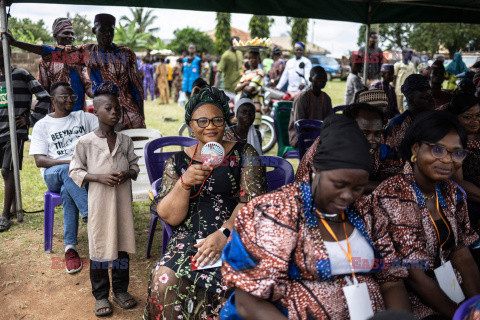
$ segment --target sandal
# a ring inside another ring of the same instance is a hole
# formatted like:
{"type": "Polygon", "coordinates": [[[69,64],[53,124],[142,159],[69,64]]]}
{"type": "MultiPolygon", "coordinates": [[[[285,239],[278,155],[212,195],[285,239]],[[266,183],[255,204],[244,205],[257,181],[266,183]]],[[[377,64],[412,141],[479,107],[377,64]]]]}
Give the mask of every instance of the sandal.
{"type": "Polygon", "coordinates": [[[9,230],[11,223],[8,219],[4,217],[0,217],[0,232],[3,232],[9,230]]]}
{"type": "Polygon", "coordinates": [[[101,317],[107,316],[113,313],[113,311],[108,299],[104,298],[105,299],[96,300],[95,305],[95,310],[94,312],[96,316],[101,317]],[[103,309],[103,312],[100,311],[103,309]]]}
{"type": "Polygon", "coordinates": [[[129,309],[134,307],[137,305],[137,301],[127,292],[123,292],[119,293],[114,293],[113,298],[114,301],[123,309],[129,309]]]}

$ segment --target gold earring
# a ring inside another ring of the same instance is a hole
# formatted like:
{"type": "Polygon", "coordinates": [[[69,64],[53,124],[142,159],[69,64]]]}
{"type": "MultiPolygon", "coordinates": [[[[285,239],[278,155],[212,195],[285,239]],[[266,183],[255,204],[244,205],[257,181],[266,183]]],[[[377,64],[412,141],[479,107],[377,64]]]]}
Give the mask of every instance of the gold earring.
{"type": "Polygon", "coordinates": [[[412,155],[410,160],[411,160],[412,163],[415,163],[417,161],[417,157],[414,155],[412,155]]]}

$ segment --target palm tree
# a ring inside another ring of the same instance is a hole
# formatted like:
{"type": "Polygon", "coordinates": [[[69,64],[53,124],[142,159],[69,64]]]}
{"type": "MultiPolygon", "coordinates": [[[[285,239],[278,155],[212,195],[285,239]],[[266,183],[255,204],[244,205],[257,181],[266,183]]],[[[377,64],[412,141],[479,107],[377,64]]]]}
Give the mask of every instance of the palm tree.
{"type": "Polygon", "coordinates": [[[114,42],[119,45],[127,47],[133,50],[140,50],[144,49],[148,47],[148,40],[151,36],[151,34],[147,32],[143,32],[141,33],[136,31],[136,21],[134,20],[126,27],[121,25],[115,29],[114,42]]]}
{"type": "Polygon", "coordinates": [[[140,33],[147,32],[147,31],[151,33],[157,32],[161,28],[152,28],[146,29],[154,23],[158,16],[154,16],[154,11],[151,9],[146,10],[143,8],[130,8],[130,11],[133,17],[131,18],[124,15],[120,18],[120,22],[125,22],[125,26],[127,29],[131,23],[136,20],[137,26],[136,31],[140,33]]]}

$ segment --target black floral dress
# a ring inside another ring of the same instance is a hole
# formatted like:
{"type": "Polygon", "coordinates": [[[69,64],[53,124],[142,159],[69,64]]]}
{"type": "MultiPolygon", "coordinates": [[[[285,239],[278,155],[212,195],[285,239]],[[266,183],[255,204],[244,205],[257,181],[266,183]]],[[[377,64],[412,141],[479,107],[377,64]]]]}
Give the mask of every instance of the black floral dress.
{"type": "MultiPolygon", "coordinates": [[[[216,268],[191,271],[191,257],[195,255],[197,251],[193,246],[199,239],[203,239],[218,230],[229,218],[239,202],[248,202],[253,198],[268,191],[265,173],[265,168],[259,165],[258,155],[254,148],[248,144],[237,142],[225,158],[222,164],[215,168],[210,176],[206,181],[198,196],[190,200],[189,209],[185,220],[179,225],[173,228],[173,234],[169,241],[166,254],[157,262],[152,271],[148,292],[147,308],[144,317],[146,319],[166,319],[170,316],[161,314],[165,306],[159,305],[158,301],[165,301],[156,296],[158,286],[169,281],[168,274],[161,272],[161,266],[167,267],[175,272],[176,277],[180,279],[182,283],[171,286],[167,289],[176,291],[176,301],[173,302],[175,311],[181,312],[180,319],[199,319],[216,318],[223,304],[224,300],[230,293],[222,282],[222,278],[220,268],[216,268]]],[[[185,173],[191,161],[190,157],[183,151],[176,154],[167,160],[161,186],[158,191],[157,202],[167,195],[173,188],[180,176],[185,173]]],[[[191,190],[191,197],[199,192],[201,185],[196,185],[191,190]]],[[[201,164],[194,160],[191,164],[201,164]]]]}

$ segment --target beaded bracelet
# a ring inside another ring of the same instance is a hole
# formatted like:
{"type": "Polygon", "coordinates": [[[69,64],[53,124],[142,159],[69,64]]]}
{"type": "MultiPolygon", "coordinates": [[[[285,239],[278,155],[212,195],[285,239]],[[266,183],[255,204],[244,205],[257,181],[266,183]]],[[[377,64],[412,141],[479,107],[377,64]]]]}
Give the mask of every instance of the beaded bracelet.
{"type": "Polygon", "coordinates": [[[188,185],[183,182],[183,175],[181,175],[180,178],[180,180],[182,188],[184,188],[185,190],[189,190],[193,187],[189,185],[188,185]]]}

